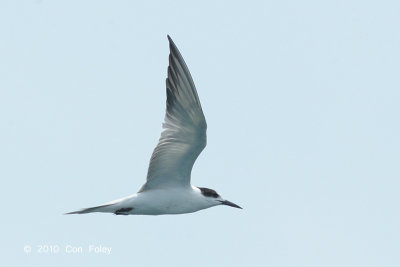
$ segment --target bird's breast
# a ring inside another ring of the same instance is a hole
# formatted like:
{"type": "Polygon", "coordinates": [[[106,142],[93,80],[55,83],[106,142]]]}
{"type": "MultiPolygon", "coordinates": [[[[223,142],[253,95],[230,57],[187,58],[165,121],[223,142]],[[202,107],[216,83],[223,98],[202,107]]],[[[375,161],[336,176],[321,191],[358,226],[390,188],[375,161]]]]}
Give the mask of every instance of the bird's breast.
{"type": "Polygon", "coordinates": [[[184,190],[174,189],[172,190],[151,190],[142,192],[138,194],[135,198],[131,200],[131,205],[135,207],[132,213],[136,214],[151,215],[172,214],[176,214],[189,213],[197,211],[206,207],[199,197],[193,193],[189,190],[184,190]]]}

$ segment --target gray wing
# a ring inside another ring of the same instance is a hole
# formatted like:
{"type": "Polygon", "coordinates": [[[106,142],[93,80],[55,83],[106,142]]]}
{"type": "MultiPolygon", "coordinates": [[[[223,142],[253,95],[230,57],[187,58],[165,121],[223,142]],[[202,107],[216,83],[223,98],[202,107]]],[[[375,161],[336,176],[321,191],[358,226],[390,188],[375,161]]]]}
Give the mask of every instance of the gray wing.
{"type": "Polygon", "coordinates": [[[174,186],[190,186],[190,181],[191,171],[195,161],[206,145],[206,130],[207,126],[196,89],[189,71],[178,49],[170,37],[168,36],[170,49],[168,75],[166,82],[167,99],[166,104],[166,113],[163,125],[164,129],[157,145],[152,154],[147,176],[147,180],[140,190],[143,191],[159,187],[174,186]]]}

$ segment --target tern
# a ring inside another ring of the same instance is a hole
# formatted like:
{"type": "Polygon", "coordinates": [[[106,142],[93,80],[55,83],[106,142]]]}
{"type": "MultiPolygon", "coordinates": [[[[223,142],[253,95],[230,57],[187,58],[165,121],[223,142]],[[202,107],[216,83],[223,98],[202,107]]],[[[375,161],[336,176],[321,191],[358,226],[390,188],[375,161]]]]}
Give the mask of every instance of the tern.
{"type": "Polygon", "coordinates": [[[145,183],[137,193],[124,198],[112,201],[99,206],[87,208],[65,214],[83,214],[95,212],[112,213],[116,215],[154,215],[191,213],[218,205],[225,205],[241,209],[241,207],[221,197],[215,190],[203,187],[196,187],[191,185],[191,172],[195,161],[206,145],[206,133],[207,125],[193,80],[186,64],[178,49],[171,38],[168,36],[170,50],[168,72],[166,83],[166,112],[160,139],[152,154],[145,183]]]}

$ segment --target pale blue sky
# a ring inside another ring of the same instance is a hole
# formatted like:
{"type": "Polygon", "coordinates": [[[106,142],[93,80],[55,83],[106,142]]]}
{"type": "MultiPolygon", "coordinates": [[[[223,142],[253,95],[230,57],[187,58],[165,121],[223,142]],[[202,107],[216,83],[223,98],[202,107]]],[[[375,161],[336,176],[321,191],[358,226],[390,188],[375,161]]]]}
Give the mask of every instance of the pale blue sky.
{"type": "Polygon", "coordinates": [[[213,1],[42,1],[0,1],[0,174],[2,181],[1,204],[2,266],[357,266],[400,266],[399,164],[400,160],[400,78],[400,6],[398,1],[213,1]],[[195,164],[192,175],[192,184],[215,189],[224,197],[242,206],[243,210],[226,207],[218,207],[191,214],[175,216],[115,216],[104,213],[65,217],[61,213],[99,204],[134,193],[144,182],[151,153],[159,138],[165,107],[165,82],[168,54],[167,34],[171,35],[184,57],[195,81],[208,124],[208,145],[195,164]],[[110,255],[94,255],[87,252],[88,245],[100,245],[113,248],[110,255]],[[58,245],[62,250],[56,254],[41,254],[36,251],[38,245],[58,245]],[[83,254],[67,254],[64,250],[67,245],[84,247],[83,254]],[[26,244],[34,250],[27,256],[23,250],[26,244]]]}

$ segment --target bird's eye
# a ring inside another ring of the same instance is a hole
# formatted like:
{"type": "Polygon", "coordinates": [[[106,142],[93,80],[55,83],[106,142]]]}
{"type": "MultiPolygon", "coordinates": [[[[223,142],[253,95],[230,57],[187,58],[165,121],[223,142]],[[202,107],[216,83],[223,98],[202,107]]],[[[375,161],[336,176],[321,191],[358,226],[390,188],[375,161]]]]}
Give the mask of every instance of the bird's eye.
{"type": "Polygon", "coordinates": [[[220,197],[216,191],[208,188],[199,187],[199,190],[200,188],[202,194],[207,197],[217,198],[220,197]]]}

